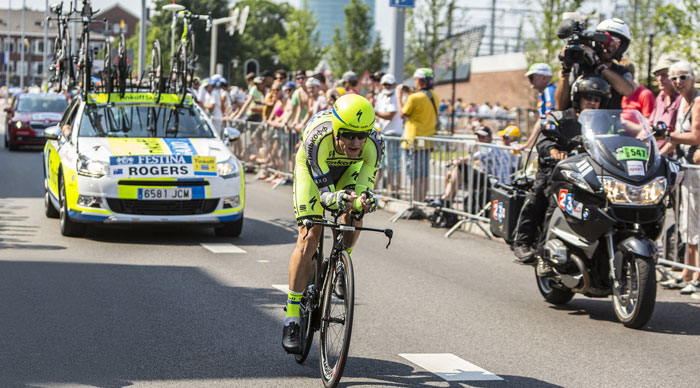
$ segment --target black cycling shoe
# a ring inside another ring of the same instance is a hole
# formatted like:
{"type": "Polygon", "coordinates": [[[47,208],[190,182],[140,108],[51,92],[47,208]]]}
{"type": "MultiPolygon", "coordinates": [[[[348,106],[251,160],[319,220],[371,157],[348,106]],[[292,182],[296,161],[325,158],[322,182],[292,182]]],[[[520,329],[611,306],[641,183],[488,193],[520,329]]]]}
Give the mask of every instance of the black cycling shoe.
{"type": "Polygon", "coordinates": [[[301,329],[299,324],[292,321],[289,325],[285,325],[283,329],[283,336],[282,345],[286,352],[292,354],[301,354],[302,350],[301,337],[301,329]]]}
{"type": "Polygon", "coordinates": [[[345,281],[344,270],[340,268],[338,269],[337,270],[337,277],[336,282],[334,288],[334,293],[338,299],[343,300],[344,300],[345,294],[345,281]]]}
{"type": "Polygon", "coordinates": [[[516,257],[516,262],[523,264],[530,264],[534,263],[535,259],[534,250],[529,245],[523,244],[517,244],[514,249],[514,253],[516,257]]]}

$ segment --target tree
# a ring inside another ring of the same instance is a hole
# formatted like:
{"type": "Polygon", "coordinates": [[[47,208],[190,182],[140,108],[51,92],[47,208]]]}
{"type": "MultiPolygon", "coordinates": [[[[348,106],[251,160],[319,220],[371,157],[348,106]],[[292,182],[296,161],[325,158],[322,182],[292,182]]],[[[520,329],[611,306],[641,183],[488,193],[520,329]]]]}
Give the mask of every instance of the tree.
{"type": "MultiPolygon", "coordinates": [[[[143,69],[147,72],[149,69],[151,61],[153,42],[158,38],[161,49],[161,63],[164,69],[169,69],[170,51],[165,49],[164,48],[164,34],[160,27],[156,26],[151,26],[147,31],[145,51],[145,65],[143,69]]],[[[127,40],[126,45],[127,51],[130,50],[133,54],[134,58],[132,58],[132,71],[134,75],[138,71],[139,51],[139,34],[134,34],[127,40]]],[[[112,44],[112,51],[115,52],[118,42],[118,36],[112,44]]],[[[140,21],[136,26],[136,31],[139,31],[140,21]]],[[[146,72],[144,79],[148,79],[148,75],[146,72]]],[[[140,73],[137,77],[141,77],[140,73]]],[[[102,56],[99,57],[101,60],[102,56]]]]}
{"type": "Polygon", "coordinates": [[[528,41],[526,46],[528,49],[527,55],[529,63],[540,62],[548,63],[555,67],[559,66],[558,54],[563,46],[563,41],[556,36],[556,28],[563,21],[562,16],[564,12],[575,11],[580,7],[584,0],[536,0],[542,12],[532,14],[536,16],[530,17],[530,21],[536,34],[535,38],[528,41]]]}
{"type": "MultiPolygon", "coordinates": [[[[198,14],[211,14],[215,19],[229,16],[229,8],[236,7],[241,9],[246,6],[250,7],[249,15],[244,33],[240,35],[237,31],[232,38],[224,30],[223,25],[219,25],[217,48],[217,63],[224,64],[224,76],[230,78],[230,83],[243,85],[243,72],[240,67],[236,70],[229,67],[232,59],[237,59],[242,63],[248,59],[255,59],[259,62],[261,70],[274,68],[277,51],[275,41],[286,36],[284,25],[287,16],[291,14],[293,8],[286,3],[277,4],[268,0],[241,0],[230,6],[228,1],[220,0],[178,0],[178,2],[192,12],[198,14]]],[[[170,37],[172,14],[168,11],[162,11],[162,6],[171,3],[171,0],[155,0],[155,9],[161,11],[150,18],[151,25],[148,30],[157,26],[163,34],[159,38],[164,59],[163,63],[165,68],[169,69],[170,37]]],[[[210,46],[211,32],[205,31],[206,23],[202,21],[194,21],[195,43],[195,53],[198,57],[197,74],[201,77],[209,77],[210,46]]],[[[175,33],[176,39],[176,48],[182,32],[182,20],[179,20],[175,33]]],[[[149,47],[147,53],[151,52],[149,47]]]]}
{"type": "Polygon", "coordinates": [[[384,66],[386,53],[381,47],[381,41],[379,37],[372,43],[372,35],[368,32],[373,30],[373,22],[369,17],[369,7],[360,0],[351,0],[351,4],[344,8],[345,18],[345,33],[343,34],[340,28],[336,26],[333,38],[333,43],[330,49],[330,64],[334,74],[339,75],[346,71],[352,70],[361,76],[365,71],[376,71],[384,66]]]}
{"type": "Polygon", "coordinates": [[[653,49],[649,45],[649,36],[655,28],[654,23],[654,15],[656,9],[662,7],[663,0],[635,0],[630,2],[630,6],[622,16],[622,18],[630,28],[631,38],[630,46],[625,54],[635,66],[637,79],[641,83],[645,83],[649,63],[648,58],[649,50],[653,49]]]}
{"type": "Polygon", "coordinates": [[[462,28],[452,25],[453,20],[467,20],[463,18],[454,18],[455,11],[454,0],[426,0],[417,3],[415,9],[410,9],[407,15],[407,30],[412,32],[407,41],[407,58],[411,58],[406,63],[403,77],[409,77],[417,68],[428,67],[434,70],[439,60],[448,52],[449,46],[442,44],[447,35],[462,28]]]}
{"type": "Polygon", "coordinates": [[[299,9],[295,9],[290,13],[286,26],[286,37],[277,36],[277,40],[275,43],[278,54],[278,59],[282,64],[291,69],[310,69],[315,67],[328,49],[319,45],[319,33],[314,31],[318,23],[313,14],[307,11],[299,9]]]}
{"type": "Polygon", "coordinates": [[[700,53],[697,51],[700,46],[700,32],[697,28],[700,23],[700,5],[697,1],[691,0],[682,0],[683,10],[673,4],[669,4],[656,8],[652,20],[657,32],[654,39],[655,46],[660,48],[656,52],[658,53],[657,58],[663,53],[671,53],[686,60],[692,64],[700,63],[700,53]]]}

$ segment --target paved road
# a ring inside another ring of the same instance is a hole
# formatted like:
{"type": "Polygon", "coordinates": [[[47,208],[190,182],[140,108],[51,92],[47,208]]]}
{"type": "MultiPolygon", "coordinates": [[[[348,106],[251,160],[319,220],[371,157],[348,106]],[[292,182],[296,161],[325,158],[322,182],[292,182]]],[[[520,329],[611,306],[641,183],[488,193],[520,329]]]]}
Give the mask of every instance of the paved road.
{"type": "MultiPolygon", "coordinates": [[[[265,182],[249,182],[243,235],[236,239],[216,238],[211,230],[182,228],[93,228],[84,239],[61,238],[57,221],[43,218],[40,151],[7,152],[3,147],[0,151],[0,321],[0,387],[320,387],[317,351],[313,351],[307,363],[301,367],[282,351],[280,343],[285,295],[272,285],[286,285],[288,257],[296,237],[288,185],[274,190],[265,182]],[[200,244],[232,243],[247,253],[212,253],[200,244]]],[[[356,283],[356,312],[350,356],[341,386],[374,387],[689,387],[697,385],[700,324],[700,305],[673,292],[660,290],[654,316],[644,330],[629,330],[616,322],[610,300],[578,297],[564,307],[552,307],[541,300],[531,268],[514,265],[503,243],[460,232],[446,240],[442,230],[432,229],[425,222],[403,220],[393,224],[396,237],[387,251],[383,236],[364,234],[354,254],[356,283]],[[450,354],[500,377],[500,381],[448,381],[409,360],[409,354],[450,354]]],[[[382,211],[368,219],[370,226],[385,226],[391,214],[382,211]]]]}

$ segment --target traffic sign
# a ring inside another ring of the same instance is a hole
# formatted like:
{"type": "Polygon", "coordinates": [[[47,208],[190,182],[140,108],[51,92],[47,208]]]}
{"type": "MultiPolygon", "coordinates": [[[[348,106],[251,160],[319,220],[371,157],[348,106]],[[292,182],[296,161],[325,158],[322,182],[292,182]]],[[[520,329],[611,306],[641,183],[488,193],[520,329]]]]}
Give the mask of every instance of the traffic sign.
{"type": "Polygon", "coordinates": [[[413,8],[415,7],[415,0],[390,0],[390,6],[392,7],[413,8]]]}
{"type": "Polygon", "coordinates": [[[245,29],[245,28],[249,13],[249,8],[251,8],[247,5],[246,5],[241,12],[240,17],[240,19],[238,23],[238,29],[239,35],[242,35],[245,29]]]}

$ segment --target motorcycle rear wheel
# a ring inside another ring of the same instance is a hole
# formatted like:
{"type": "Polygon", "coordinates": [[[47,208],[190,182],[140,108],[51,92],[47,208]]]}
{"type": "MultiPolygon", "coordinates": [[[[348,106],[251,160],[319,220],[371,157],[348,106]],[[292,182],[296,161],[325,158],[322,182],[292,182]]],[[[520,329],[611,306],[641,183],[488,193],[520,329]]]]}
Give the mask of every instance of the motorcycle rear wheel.
{"type": "Polygon", "coordinates": [[[546,301],[552,304],[557,305],[567,304],[574,296],[574,292],[568,289],[563,289],[552,286],[550,276],[539,276],[537,273],[537,266],[535,266],[535,273],[538,289],[546,301]]]}
{"type": "Polygon", "coordinates": [[[613,305],[615,313],[619,321],[627,327],[636,329],[643,328],[652,316],[655,305],[656,291],[655,267],[652,259],[628,254],[623,258],[622,278],[620,281],[620,287],[613,289],[613,305]]]}

